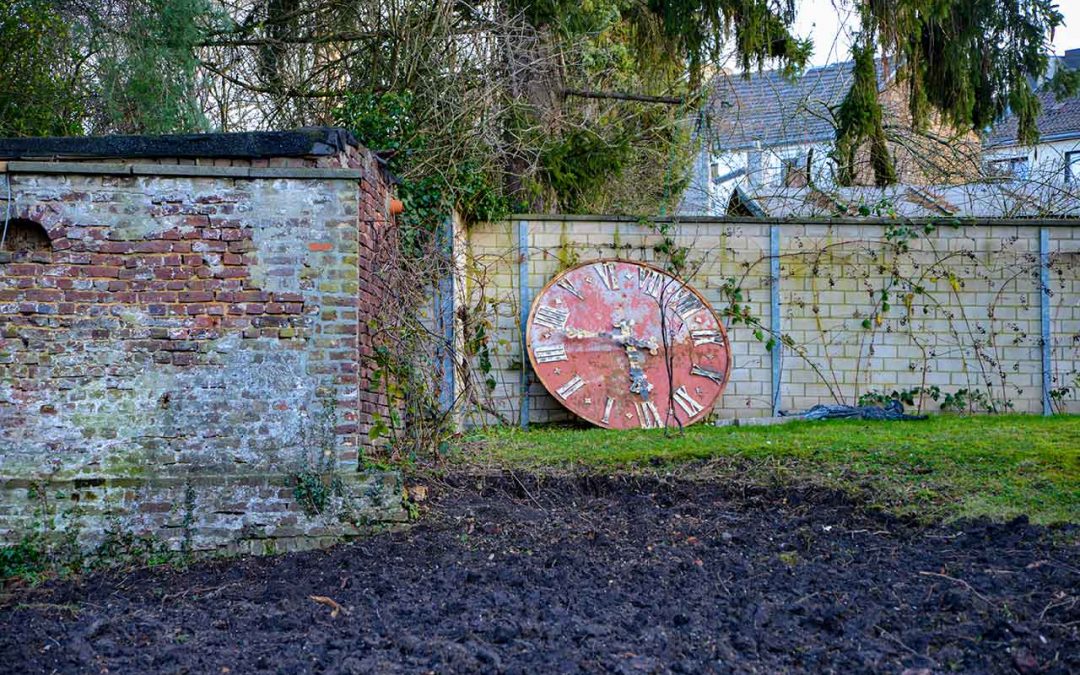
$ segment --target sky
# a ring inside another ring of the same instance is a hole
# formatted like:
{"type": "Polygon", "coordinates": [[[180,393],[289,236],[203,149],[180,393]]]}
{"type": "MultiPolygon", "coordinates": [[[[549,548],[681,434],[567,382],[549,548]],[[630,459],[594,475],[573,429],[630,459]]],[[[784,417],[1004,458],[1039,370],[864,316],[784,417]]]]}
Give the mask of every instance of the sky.
{"type": "MultiPolygon", "coordinates": [[[[802,37],[810,37],[814,40],[815,52],[810,64],[816,66],[849,59],[849,37],[851,29],[856,25],[856,16],[850,9],[851,2],[838,2],[839,8],[834,6],[833,0],[803,0],[797,4],[798,10],[794,31],[802,37]]],[[[1064,15],[1065,25],[1057,30],[1053,44],[1056,55],[1062,55],[1066,49],[1080,48],[1080,0],[1060,0],[1058,9],[1064,15]]]]}

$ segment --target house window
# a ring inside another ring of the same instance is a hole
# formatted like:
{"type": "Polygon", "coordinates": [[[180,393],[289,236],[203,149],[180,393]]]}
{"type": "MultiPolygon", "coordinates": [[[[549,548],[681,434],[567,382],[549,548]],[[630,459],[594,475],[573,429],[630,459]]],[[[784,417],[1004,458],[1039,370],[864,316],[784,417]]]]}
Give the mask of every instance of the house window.
{"type": "Polygon", "coordinates": [[[1070,183],[1073,182],[1080,182],[1080,151],[1065,152],[1065,181],[1070,183]]]}
{"type": "Polygon", "coordinates": [[[808,164],[806,156],[800,155],[782,158],[781,163],[781,175],[783,187],[803,187],[808,185],[807,164],[808,164]]]}
{"type": "Polygon", "coordinates": [[[1026,178],[1029,173],[1029,159],[1025,156],[990,160],[987,165],[990,175],[1020,178],[1026,178]]]}

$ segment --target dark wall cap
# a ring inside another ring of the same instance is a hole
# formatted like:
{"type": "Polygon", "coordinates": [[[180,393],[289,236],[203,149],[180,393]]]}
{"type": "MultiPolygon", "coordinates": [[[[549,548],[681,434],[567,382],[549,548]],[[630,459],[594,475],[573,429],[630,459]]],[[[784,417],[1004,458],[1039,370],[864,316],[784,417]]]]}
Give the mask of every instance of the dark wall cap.
{"type": "Polygon", "coordinates": [[[167,135],[127,135],[82,137],[0,138],[0,160],[103,158],[124,159],[147,158],[222,159],[231,158],[254,159],[320,156],[330,156],[359,145],[351,133],[340,128],[324,127],[313,127],[287,131],[279,131],[167,135]]]}

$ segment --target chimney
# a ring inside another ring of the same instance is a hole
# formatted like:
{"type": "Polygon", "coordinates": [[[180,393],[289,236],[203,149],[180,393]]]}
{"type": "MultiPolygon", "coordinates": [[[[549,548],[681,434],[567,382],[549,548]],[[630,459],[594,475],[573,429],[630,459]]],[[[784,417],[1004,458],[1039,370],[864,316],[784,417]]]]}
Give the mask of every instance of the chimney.
{"type": "Polygon", "coordinates": [[[1065,51],[1063,58],[1064,65],[1070,69],[1080,69],[1080,48],[1073,48],[1065,51]]]}

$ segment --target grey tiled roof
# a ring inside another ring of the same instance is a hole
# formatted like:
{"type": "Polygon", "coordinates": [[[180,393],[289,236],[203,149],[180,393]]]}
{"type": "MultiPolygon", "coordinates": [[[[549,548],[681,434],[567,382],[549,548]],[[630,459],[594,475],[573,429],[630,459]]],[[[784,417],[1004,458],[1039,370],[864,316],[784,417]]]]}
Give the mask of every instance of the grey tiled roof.
{"type": "MultiPolygon", "coordinates": [[[[1045,91],[1039,93],[1042,110],[1036,121],[1040,136],[1043,140],[1065,137],[1080,137],[1080,96],[1058,101],[1051,92],[1045,91]]],[[[993,128],[984,139],[984,146],[988,147],[1017,145],[1017,120],[1015,116],[1009,116],[993,128]]],[[[1067,50],[1063,57],[1058,57],[1058,66],[1073,69],[1080,68],[1080,49],[1067,50]]]]}
{"type": "MultiPolygon", "coordinates": [[[[1054,138],[1080,136],[1080,96],[1058,101],[1051,92],[1041,92],[1039,96],[1042,106],[1042,111],[1037,119],[1037,127],[1042,140],[1053,140],[1054,138]]],[[[996,126],[984,139],[984,146],[991,148],[997,146],[1009,146],[1017,143],[1017,121],[1015,116],[1010,116],[996,126]]]]}
{"type": "Polygon", "coordinates": [[[852,62],[844,62],[807,70],[797,79],[789,80],[779,71],[767,71],[753,74],[748,80],[736,73],[722,73],[714,78],[709,102],[706,109],[709,126],[707,130],[714,150],[731,150],[752,147],[758,142],[764,147],[796,144],[833,139],[835,133],[831,110],[840,104],[851,86],[852,76],[852,62]]]}
{"type": "Polygon", "coordinates": [[[1061,58],[1065,66],[1071,69],[1080,69],[1080,48],[1066,50],[1064,54],[1061,58]]]}

